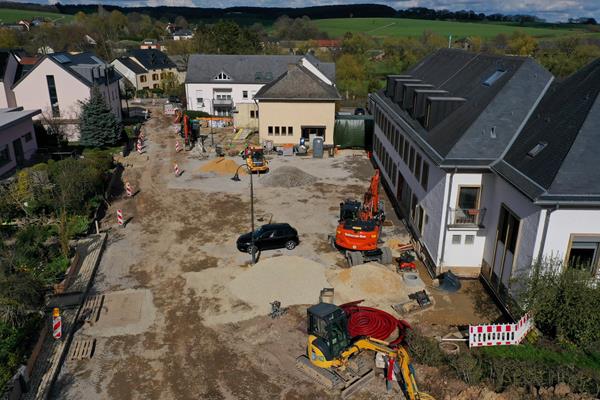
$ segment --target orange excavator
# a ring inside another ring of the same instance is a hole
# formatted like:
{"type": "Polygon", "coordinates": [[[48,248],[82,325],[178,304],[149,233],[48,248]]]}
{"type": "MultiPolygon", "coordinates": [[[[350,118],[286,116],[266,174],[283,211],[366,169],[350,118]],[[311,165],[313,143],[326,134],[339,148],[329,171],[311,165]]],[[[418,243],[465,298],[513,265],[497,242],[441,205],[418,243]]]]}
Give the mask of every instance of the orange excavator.
{"type": "Polygon", "coordinates": [[[355,200],[348,199],[340,204],[340,214],[334,242],[335,248],[344,251],[349,266],[359,265],[367,262],[376,261],[382,264],[390,264],[392,260],[391,248],[385,247],[379,248],[378,244],[385,215],[383,208],[383,203],[379,198],[380,171],[377,169],[371,180],[369,188],[365,193],[362,202],[355,200]]]}

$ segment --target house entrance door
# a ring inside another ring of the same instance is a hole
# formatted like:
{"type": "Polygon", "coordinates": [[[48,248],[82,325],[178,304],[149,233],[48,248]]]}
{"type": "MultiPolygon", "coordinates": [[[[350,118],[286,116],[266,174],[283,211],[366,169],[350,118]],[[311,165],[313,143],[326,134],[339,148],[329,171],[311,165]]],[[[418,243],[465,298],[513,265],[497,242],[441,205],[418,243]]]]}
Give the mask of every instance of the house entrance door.
{"type": "Polygon", "coordinates": [[[489,279],[493,289],[501,296],[507,294],[513,267],[516,248],[520,222],[518,218],[504,206],[501,206],[496,239],[494,257],[492,270],[490,274],[489,279]]]}
{"type": "Polygon", "coordinates": [[[21,139],[19,138],[13,141],[13,148],[15,156],[15,159],[17,166],[22,166],[24,162],[24,154],[21,139]]]}

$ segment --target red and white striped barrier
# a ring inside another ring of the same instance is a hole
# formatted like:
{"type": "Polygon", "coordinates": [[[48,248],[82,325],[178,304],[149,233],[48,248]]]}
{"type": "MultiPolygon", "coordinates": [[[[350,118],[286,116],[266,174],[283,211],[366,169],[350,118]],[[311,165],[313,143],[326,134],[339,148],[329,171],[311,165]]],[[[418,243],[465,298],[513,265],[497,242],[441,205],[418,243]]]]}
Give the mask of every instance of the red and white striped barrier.
{"type": "Polygon", "coordinates": [[[53,310],[52,327],[53,335],[54,339],[58,339],[57,340],[62,338],[62,324],[61,317],[59,312],[59,308],[54,308],[53,310]]]}
{"type": "Polygon", "coordinates": [[[133,195],[133,191],[131,186],[129,182],[126,182],[126,185],[125,185],[127,197],[132,197],[133,195]]]}
{"type": "Polygon", "coordinates": [[[469,347],[480,347],[504,345],[515,345],[520,343],[527,334],[533,327],[533,319],[526,313],[517,323],[511,324],[490,324],[469,326],[469,347]]]}
{"type": "Polygon", "coordinates": [[[142,154],[143,153],[141,140],[138,139],[136,147],[137,148],[137,152],[140,154],[142,154]]]}
{"type": "Polygon", "coordinates": [[[140,131],[139,138],[140,139],[143,141],[145,138],[145,137],[143,130],[141,133],[140,131]]]}
{"type": "Polygon", "coordinates": [[[123,226],[124,224],[123,213],[122,209],[117,209],[117,222],[119,226],[123,226]]]}
{"type": "Polygon", "coordinates": [[[178,140],[177,142],[176,140],[175,149],[177,153],[181,151],[182,149],[180,144],[178,140]]]}
{"type": "Polygon", "coordinates": [[[174,166],[174,172],[176,177],[180,176],[181,172],[181,171],[177,163],[175,163],[174,166]]]}

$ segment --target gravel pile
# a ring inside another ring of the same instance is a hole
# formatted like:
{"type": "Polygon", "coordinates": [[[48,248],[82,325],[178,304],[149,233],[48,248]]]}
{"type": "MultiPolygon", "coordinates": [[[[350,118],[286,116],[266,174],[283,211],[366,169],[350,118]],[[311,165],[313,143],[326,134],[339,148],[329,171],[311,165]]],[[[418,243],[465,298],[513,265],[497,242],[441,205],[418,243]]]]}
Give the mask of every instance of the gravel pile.
{"type": "Polygon", "coordinates": [[[271,171],[266,177],[262,179],[262,182],[265,186],[291,188],[300,186],[313,184],[318,181],[318,178],[310,174],[304,172],[298,168],[289,166],[283,166],[271,171]]]}

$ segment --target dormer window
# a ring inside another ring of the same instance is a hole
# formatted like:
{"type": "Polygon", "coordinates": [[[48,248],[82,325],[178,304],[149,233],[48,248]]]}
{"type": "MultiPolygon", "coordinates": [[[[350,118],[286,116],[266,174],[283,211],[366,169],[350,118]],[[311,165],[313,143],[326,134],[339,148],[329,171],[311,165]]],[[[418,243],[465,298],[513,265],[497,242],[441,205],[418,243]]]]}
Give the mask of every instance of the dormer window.
{"type": "Polygon", "coordinates": [[[222,71],[216,76],[215,76],[214,80],[231,80],[231,77],[229,75],[222,71]]]}

